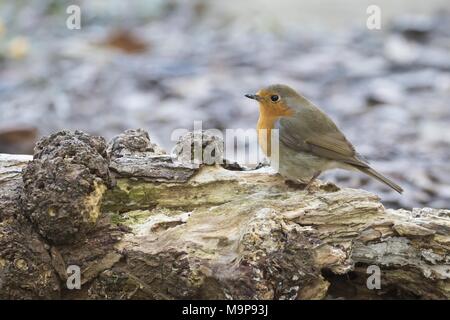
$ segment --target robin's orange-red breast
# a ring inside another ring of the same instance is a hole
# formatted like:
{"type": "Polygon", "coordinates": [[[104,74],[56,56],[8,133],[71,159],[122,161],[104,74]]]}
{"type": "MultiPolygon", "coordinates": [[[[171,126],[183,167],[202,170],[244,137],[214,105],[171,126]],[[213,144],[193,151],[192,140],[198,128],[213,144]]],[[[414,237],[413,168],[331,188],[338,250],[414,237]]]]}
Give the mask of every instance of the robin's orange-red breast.
{"type": "Polygon", "coordinates": [[[401,187],[369,166],[368,162],[358,154],[353,146],[335,124],[325,113],[304,97],[288,86],[276,84],[262,89],[255,94],[248,94],[245,96],[258,101],[260,114],[257,125],[258,133],[258,141],[262,149],[275,165],[282,176],[288,180],[309,186],[323,171],[337,168],[360,171],[384,183],[399,193],[403,191],[401,187]],[[279,129],[279,153],[277,157],[271,157],[271,129],[279,129]]]}

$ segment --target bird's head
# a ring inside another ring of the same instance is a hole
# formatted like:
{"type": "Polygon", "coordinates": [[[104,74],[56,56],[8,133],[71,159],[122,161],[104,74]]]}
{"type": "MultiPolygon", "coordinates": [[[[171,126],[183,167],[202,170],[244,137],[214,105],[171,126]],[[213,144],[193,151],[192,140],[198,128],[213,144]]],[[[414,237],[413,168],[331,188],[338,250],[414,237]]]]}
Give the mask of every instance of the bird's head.
{"type": "Polygon", "coordinates": [[[288,86],[279,84],[275,84],[261,89],[255,94],[246,94],[245,96],[248,98],[253,99],[259,102],[261,115],[275,117],[288,116],[292,115],[299,104],[303,98],[293,89],[288,86]]]}

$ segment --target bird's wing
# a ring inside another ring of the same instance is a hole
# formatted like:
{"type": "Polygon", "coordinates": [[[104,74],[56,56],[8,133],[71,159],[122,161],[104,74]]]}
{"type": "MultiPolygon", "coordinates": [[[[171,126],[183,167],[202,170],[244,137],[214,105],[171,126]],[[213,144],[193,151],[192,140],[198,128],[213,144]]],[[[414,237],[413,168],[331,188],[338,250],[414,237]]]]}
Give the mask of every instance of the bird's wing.
{"type": "Polygon", "coordinates": [[[317,156],[346,163],[360,167],[369,167],[365,160],[359,157],[353,146],[345,137],[329,117],[318,109],[309,108],[298,112],[290,117],[283,117],[277,123],[276,127],[279,131],[280,142],[286,146],[299,152],[305,152],[313,154],[317,156]]]}

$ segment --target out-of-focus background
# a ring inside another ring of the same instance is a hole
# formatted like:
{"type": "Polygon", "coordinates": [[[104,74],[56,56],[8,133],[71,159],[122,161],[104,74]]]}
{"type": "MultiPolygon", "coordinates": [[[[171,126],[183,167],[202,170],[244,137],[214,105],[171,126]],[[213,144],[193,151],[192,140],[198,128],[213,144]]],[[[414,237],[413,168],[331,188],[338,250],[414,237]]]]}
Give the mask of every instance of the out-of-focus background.
{"type": "Polygon", "coordinates": [[[257,105],[242,96],[268,84],[280,82],[296,88],[331,115],[357,148],[375,167],[399,182],[407,190],[403,196],[396,195],[380,184],[358,174],[336,171],[322,176],[343,186],[360,187],[379,193],[386,206],[407,208],[429,206],[439,208],[450,208],[450,6],[448,0],[393,0],[373,1],[355,0],[327,1],[305,0],[258,1],[158,0],[95,0],[75,1],[51,0],[29,1],[0,1],[0,153],[31,153],[34,142],[41,136],[63,128],[78,129],[110,138],[126,129],[141,127],[149,131],[152,139],[170,151],[174,142],[170,141],[171,132],[177,128],[193,129],[193,120],[203,120],[203,128],[254,128],[257,118],[257,105]],[[81,7],[81,30],[68,30],[66,8],[73,3],[81,7]],[[381,30],[368,30],[366,8],[373,3],[381,8],[381,30]]]}

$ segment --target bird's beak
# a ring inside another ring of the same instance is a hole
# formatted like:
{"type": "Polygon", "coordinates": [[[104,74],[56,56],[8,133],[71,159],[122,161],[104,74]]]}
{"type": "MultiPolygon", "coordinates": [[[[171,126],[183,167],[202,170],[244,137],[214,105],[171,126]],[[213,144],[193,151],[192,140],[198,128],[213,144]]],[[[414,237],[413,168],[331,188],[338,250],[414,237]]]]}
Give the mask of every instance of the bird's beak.
{"type": "Polygon", "coordinates": [[[259,95],[253,94],[246,94],[245,96],[248,98],[259,101],[261,100],[259,95]]]}

